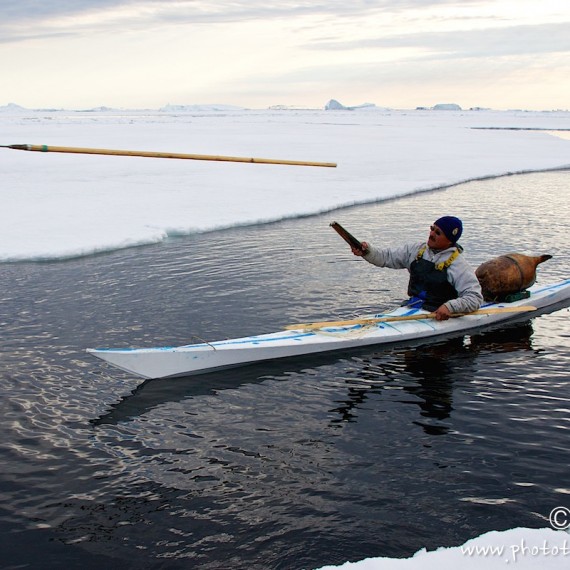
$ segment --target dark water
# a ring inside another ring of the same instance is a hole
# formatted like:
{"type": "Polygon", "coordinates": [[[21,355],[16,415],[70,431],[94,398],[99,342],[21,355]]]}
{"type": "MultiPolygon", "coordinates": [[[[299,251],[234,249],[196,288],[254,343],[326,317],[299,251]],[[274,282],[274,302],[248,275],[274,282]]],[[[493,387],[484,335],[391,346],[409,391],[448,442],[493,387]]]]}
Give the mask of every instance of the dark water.
{"type": "Polygon", "coordinates": [[[327,224],[336,219],[358,236],[381,245],[426,237],[428,225],[443,212],[462,216],[466,227],[463,243],[473,266],[495,255],[512,251],[555,256],[539,268],[539,283],[569,278],[570,172],[564,171],[478,181],[449,189],[303,219],[189,237],[167,243],[58,263],[6,264],[1,267],[2,321],[0,389],[2,393],[0,552],[3,568],[157,568],[307,569],[375,556],[408,557],[420,548],[457,545],[484,532],[521,526],[546,527],[551,508],[570,505],[570,332],[568,308],[537,318],[533,322],[473,337],[412,348],[370,349],[342,355],[293,360],[184,379],[142,382],[86,356],[84,347],[175,344],[268,332],[292,322],[352,315],[389,308],[404,295],[406,276],[401,272],[377,269],[354,257],[327,224]]]}

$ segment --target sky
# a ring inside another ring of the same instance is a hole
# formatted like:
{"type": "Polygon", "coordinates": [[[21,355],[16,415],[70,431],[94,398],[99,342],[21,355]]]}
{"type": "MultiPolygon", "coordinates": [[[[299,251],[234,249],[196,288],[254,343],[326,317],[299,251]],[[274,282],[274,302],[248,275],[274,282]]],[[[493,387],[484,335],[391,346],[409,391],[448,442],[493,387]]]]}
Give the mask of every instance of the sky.
{"type": "Polygon", "coordinates": [[[464,108],[476,107],[539,110],[570,109],[570,3],[558,0],[280,0],[276,2],[245,0],[0,0],[0,105],[13,103],[29,108],[56,108],[79,109],[103,106],[122,108],[159,108],[165,105],[226,104],[255,109],[278,105],[321,108],[333,97],[346,105],[372,103],[382,107],[405,109],[453,102],[464,108]]]}

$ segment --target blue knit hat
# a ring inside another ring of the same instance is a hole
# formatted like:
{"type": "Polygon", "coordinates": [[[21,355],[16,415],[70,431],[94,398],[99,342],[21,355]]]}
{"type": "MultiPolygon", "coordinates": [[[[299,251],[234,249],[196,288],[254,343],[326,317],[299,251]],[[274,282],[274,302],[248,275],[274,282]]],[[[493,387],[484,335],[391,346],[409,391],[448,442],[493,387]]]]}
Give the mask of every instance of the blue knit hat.
{"type": "Polygon", "coordinates": [[[444,216],[435,221],[434,224],[442,230],[445,235],[450,241],[454,245],[460,238],[462,234],[463,229],[461,220],[456,217],[450,216],[444,216]]]}

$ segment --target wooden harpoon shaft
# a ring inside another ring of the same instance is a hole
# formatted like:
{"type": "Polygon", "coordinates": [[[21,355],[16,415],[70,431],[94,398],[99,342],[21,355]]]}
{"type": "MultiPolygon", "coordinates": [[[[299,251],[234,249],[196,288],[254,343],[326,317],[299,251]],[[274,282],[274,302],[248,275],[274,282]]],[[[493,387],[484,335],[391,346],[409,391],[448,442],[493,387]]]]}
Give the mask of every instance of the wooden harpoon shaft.
{"type": "Polygon", "coordinates": [[[72,153],[75,154],[89,154],[142,157],[183,159],[213,161],[243,162],[247,163],[304,166],[331,167],[336,167],[337,163],[300,161],[273,159],[240,157],[209,155],[140,151],[120,150],[56,146],[21,144],[4,145],[4,147],[19,150],[46,152],[72,153]]]}

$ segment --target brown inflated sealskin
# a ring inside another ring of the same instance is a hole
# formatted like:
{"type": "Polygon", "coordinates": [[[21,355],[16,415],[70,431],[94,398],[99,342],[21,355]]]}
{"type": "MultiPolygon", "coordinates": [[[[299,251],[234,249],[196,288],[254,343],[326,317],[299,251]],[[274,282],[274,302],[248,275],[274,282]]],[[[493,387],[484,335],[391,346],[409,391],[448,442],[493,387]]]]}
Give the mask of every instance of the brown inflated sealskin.
{"type": "Polygon", "coordinates": [[[531,256],[516,253],[506,254],[485,262],[478,267],[475,273],[481,285],[485,300],[495,300],[510,294],[519,293],[532,285],[536,279],[536,269],[539,264],[551,258],[551,255],[531,256]]]}

